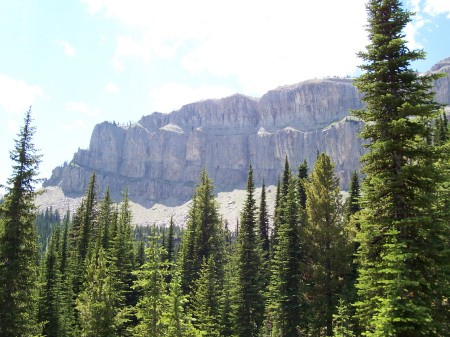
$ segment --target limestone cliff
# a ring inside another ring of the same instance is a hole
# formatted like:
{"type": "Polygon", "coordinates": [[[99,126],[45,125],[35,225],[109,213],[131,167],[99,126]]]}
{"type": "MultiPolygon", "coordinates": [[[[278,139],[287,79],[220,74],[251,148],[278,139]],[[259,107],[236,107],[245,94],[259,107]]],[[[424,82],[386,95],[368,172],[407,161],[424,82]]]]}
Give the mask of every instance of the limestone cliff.
{"type": "MultiPolygon", "coordinates": [[[[216,191],[230,191],[236,188],[244,188],[249,164],[252,164],[256,183],[260,185],[264,178],[267,184],[276,184],[286,156],[294,169],[305,159],[312,168],[318,152],[328,153],[334,161],[342,186],[346,186],[351,172],[359,168],[359,157],[363,152],[361,141],[357,136],[361,123],[349,116],[349,110],[363,107],[359,96],[350,79],[324,79],[307,81],[296,85],[280,87],[268,92],[259,99],[236,95],[221,99],[207,100],[185,105],[180,110],[167,114],[155,113],[143,117],[135,124],[126,126],[105,122],[95,126],[88,150],[79,150],[68,165],[55,168],[51,177],[43,186],[60,186],[67,195],[79,195],[84,193],[91,172],[97,172],[99,186],[102,191],[108,185],[116,199],[127,185],[132,200],[148,206],[156,202],[171,205],[180,204],[190,199],[201,169],[205,167],[216,186],[216,191]]],[[[437,100],[446,104],[450,103],[449,78],[442,78],[436,82],[437,100]]],[[[450,58],[436,65],[431,71],[450,72],[450,58]]]]}

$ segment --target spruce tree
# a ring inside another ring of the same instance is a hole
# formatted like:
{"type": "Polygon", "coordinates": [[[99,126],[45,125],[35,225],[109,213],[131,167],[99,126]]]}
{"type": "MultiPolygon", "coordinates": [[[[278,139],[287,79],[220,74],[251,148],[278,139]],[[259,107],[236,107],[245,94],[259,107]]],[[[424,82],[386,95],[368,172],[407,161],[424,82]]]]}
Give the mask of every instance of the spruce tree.
{"type": "Polygon", "coordinates": [[[181,286],[181,278],[179,272],[174,272],[169,288],[167,307],[162,316],[163,316],[162,321],[165,327],[165,332],[164,337],[197,337],[204,336],[194,326],[192,322],[193,320],[191,316],[186,313],[185,307],[188,300],[187,295],[184,295],[181,286]]]}
{"type": "Polygon", "coordinates": [[[258,336],[262,327],[264,312],[263,281],[260,268],[262,260],[262,251],[260,247],[257,230],[256,213],[256,203],[254,199],[254,187],[252,167],[250,165],[247,183],[247,195],[241,215],[240,230],[237,240],[236,291],[234,297],[234,307],[236,320],[234,324],[235,331],[235,335],[241,337],[249,337],[258,336]]]}
{"type": "Polygon", "coordinates": [[[277,211],[279,215],[278,222],[279,220],[277,239],[278,241],[274,251],[274,255],[271,264],[271,276],[269,288],[269,296],[266,321],[266,328],[271,336],[284,337],[292,337],[299,336],[302,316],[301,317],[302,301],[300,296],[301,290],[301,279],[300,279],[302,267],[301,260],[301,251],[300,230],[298,218],[299,208],[298,197],[296,192],[297,186],[296,182],[289,170],[288,172],[288,179],[283,183],[287,189],[287,194],[281,198],[277,211]]]}
{"type": "Polygon", "coordinates": [[[299,204],[301,208],[301,209],[305,209],[306,205],[306,193],[304,185],[306,180],[308,179],[308,167],[306,159],[305,159],[303,163],[299,165],[298,172],[298,192],[299,204]]]}
{"type": "Polygon", "coordinates": [[[268,208],[266,198],[266,191],[265,182],[263,181],[261,193],[259,212],[258,223],[259,233],[259,237],[261,244],[263,255],[264,261],[268,262],[269,256],[270,245],[269,234],[269,221],[268,208]]]}
{"type": "Polygon", "coordinates": [[[33,202],[35,194],[34,186],[37,182],[36,176],[41,157],[37,152],[32,141],[35,129],[31,124],[31,107],[25,114],[24,123],[15,142],[15,147],[10,153],[10,158],[14,162],[12,175],[7,182],[10,186],[6,187],[6,194],[0,207],[0,337],[16,337],[28,336],[39,333],[36,325],[37,315],[36,307],[37,301],[37,258],[38,250],[35,224],[36,210],[33,202]]]}
{"type": "Polygon", "coordinates": [[[61,260],[60,255],[60,227],[55,227],[48,246],[42,266],[41,281],[38,316],[39,322],[42,322],[43,326],[43,335],[48,336],[63,336],[63,331],[61,325],[62,314],[61,307],[62,302],[60,264],[61,260]]]}
{"type": "Polygon", "coordinates": [[[441,152],[429,142],[431,131],[431,120],[437,116],[439,106],[432,100],[431,83],[440,75],[432,74],[420,75],[411,68],[411,62],[424,58],[424,52],[409,49],[404,38],[404,29],[411,20],[411,13],[403,9],[399,0],[372,0],[367,3],[369,43],[366,50],[359,54],[364,63],[361,67],[363,73],[354,83],[362,93],[366,107],[354,113],[365,122],[361,136],[369,141],[367,154],[362,157],[363,171],[366,177],[363,183],[362,210],[360,219],[361,231],[357,238],[360,244],[358,255],[359,268],[357,314],[365,336],[446,336],[449,330],[448,283],[448,248],[449,226],[448,219],[442,218],[443,212],[438,198],[439,184],[443,177],[436,165],[441,152]]]}
{"type": "Polygon", "coordinates": [[[219,271],[223,270],[224,260],[224,238],[220,227],[221,225],[217,203],[214,199],[214,187],[212,181],[207,175],[204,169],[200,175],[200,180],[194,192],[193,203],[189,211],[185,232],[182,243],[181,259],[180,264],[183,290],[186,295],[192,290],[193,283],[198,278],[203,258],[208,259],[210,255],[214,256],[216,266],[219,271]]]}
{"type": "Polygon", "coordinates": [[[345,207],[345,215],[346,221],[349,221],[351,216],[355,214],[361,209],[359,200],[360,198],[360,187],[358,175],[356,171],[352,173],[351,179],[349,187],[349,194],[347,200],[346,198],[345,207]]]}
{"type": "Polygon", "coordinates": [[[169,302],[169,296],[165,290],[166,288],[165,278],[167,271],[167,262],[163,261],[163,257],[166,253],[164,248],[158,244],[158,238],[155,233],[150,239],[149,246],[146,250],[146,261],[142,268],[133,273],[138,277],[134,284],[135,289],[141,291],[142,295],[139,300],[136,307],[136,315],[138,322],[133,331],[133,336],[153,336],[155,337],[164,336],[167,328],[163,319],[169,302]]]}
{"type": "Polygon", "coordinates": [[[107,337],[116,335],[119,328],[126,320],[121,315],[118,309],[117,304],[120,295],[116,290],[114,277],[108,268],[106,255],[103,247],[97,247],[87,261],[85,277],[82,290],[77,298],[76,307],[78,311],[82,337],[107,337]]]}
{"type": "Polygon", "coordinates": [[[194,292],[192,295],[192,311],[196,328],[204,333],[204,337],[218,337],[220,334],[220,310],[219,305],[222,286],[221,282],[218,278],[216,267],[214,261],[213,256],[209,256],[208,260],[204,260],[199,274],[199,278],[195,281],[194,292]]]}
{"type": "Polygon", "coordinates": [[[334,167],[329,156],[322,153],[318,157],[309,180],[305,185],[306,189],[306,211],[308,219],[306,232],[311,263],[310,268],[311,279],[309,281],[312,286],[308,291],[311,297],[312,321],[312,327],[316,334],[325,329],[326,336],[332,336],[333,322],[333,316],[343,284],[343,279],[349,272],[352,248],[342,220],[342,203],[338,179],[334,172],[334,167]]]}

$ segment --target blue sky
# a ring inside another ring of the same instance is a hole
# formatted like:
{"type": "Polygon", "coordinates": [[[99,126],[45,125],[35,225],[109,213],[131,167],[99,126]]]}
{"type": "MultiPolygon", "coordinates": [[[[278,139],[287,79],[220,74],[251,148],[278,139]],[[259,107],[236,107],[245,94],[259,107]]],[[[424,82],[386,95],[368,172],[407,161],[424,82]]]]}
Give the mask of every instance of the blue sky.
{"type": "MultiPolygon", "coordinates": [[[[360,60],[354,55],[368,44],[363,26],[367,23],[364,2],[360,0],[320,0],[310,1],[288,0],[269,1],[153,0],[9,0],[0,2],[0,142],[0,184],[4,184],[11,171],[9,152],[26,110],[31,105],[37,131],[34,140],[43,155],[41,177],[49,177],[53,168],[70,160],[78,148],[87,148],[94,125],[106,120],[123,123],[134,122],[155,111],[166,113],[178,109],[183,105],[200,99],[225,97],[235,93],[258,97],[278,86],[326,76],[355,76],[360,60]]],[[[450,56],[450,0],[407,0],[404,5],[418,14],[405,31],[411,48],[424,48],[428,58],[413,65],[418,71],[424,71],[440,60],[450,56]]]]}

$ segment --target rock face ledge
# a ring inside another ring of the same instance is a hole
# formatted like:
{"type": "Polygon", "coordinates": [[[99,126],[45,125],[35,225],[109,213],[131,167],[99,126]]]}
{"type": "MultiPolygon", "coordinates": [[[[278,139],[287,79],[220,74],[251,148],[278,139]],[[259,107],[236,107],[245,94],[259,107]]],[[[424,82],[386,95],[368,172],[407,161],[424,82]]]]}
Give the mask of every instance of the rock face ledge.
{"type": "MultiPolygon", "coordinates": [[[[265,94],[259,99],[252,98],[237,94],[223,99],[207,100],[185,105],[180,110],[167,114],[155,113],[142,117],[136,124],[125,126],[107,122],[95,125],[88,150],[79,150],[68,165],[55,168],[50,179],[46,180],[43,186],[60,186],[66,195],[83,195],[91,173],[96,171],[100,190],[109,186],[113,196],[118,199],[124,187],[128,186],[132,200],[148,207],[156,202],[168,205],[178,205],[190,199],[197,179],[203,166],[214,181],[217,191],[230,191],[237,188],[245,188],[248,166],[252,165],[256,184],[260,185],[264,179],[267,184],[276,184],[286,156],[294,169],[305,159],[312,168],[318,152],[325,152],[332,157],[342,186],[346,186],[352,171],[360,169],[359,158],[363,151],[358,133],[362,123],[349,116],[349,110],[363,107],[359,95],[349,79],[324,79],[307,81],[296,85],[280,87],[265,94]]],[[[440,103],[450,104],[449,77],[438,80],[435,86],[440,103]]],[[[431,70],[450,73],[450,59],[445,59],[431,70]]]]}

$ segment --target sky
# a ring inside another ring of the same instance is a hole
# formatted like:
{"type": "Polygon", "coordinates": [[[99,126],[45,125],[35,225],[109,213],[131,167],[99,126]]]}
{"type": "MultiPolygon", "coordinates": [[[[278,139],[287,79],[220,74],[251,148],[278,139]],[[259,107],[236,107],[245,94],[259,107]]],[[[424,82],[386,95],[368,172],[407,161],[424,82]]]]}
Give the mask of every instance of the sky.
{"type": "MultiPolygon", "coordinates": [[[[141,117],[156,111],[166,113],[179,109],[183,105],[203,99],[225,97],[237,93],[258,97],[278,86],[297,83],[308,79],[332,76],[357,76],[360,59],[355,55],[367,45],[365,1],[359,0],[245,0],[163,0],[0,0],[0,167],[0,184],[5,184],[12,171],[9,156],[26,111],[31,106],[36,132],[33,141],[43,156],[40,171],[40,178],[49,178],[53,168],[71,160],[76,150],[88,148],[91,134],[95,125],[104,121],[113,121],[121,123],[137,122],[141,117]]],[[[404,7],[417,13],[405,31],[410,48],[423,48],[427,53],[426,60],[414,63],[413,67],[419,71],[426,71],[435,63],[450,56],[450,0],[404,0],[404,7]]]]}

